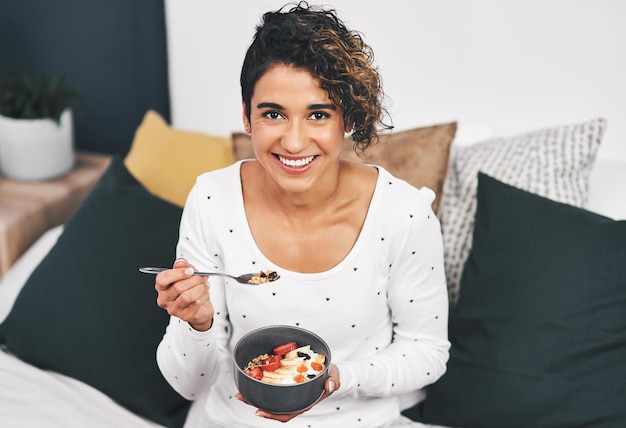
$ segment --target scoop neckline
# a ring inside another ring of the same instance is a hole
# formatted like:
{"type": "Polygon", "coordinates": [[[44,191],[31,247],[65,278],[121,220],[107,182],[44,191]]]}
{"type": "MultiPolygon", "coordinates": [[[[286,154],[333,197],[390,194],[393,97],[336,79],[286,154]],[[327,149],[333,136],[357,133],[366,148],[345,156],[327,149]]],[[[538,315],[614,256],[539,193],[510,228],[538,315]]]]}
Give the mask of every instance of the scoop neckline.
{"type": "Polygon", "coordinates": [[[325,271],[312,273],[305,273],[289,270],[275,263],[263,254],[255,241],[246,217],[243,196],[243,189],[241,177],[241,165],[251,160],[241,160],[237,162],[234,172],[237,176],[237,209],[237,215],[239,219],[245,226],[245,238],[246,242],[252,250],[257,258],[262,261],[262,264],[275,271],[280,272],[282,277],[288,277],[300,280],[309,280],[313,281],[329,277],[342,270],[352,261],[365,243],[366,238],[374,224],[375,208],[378,206],[377,201],[380,197],[381,190],[381,184],[384,179],[384,169],[378,166],[367,164],[376,169],[378,174],[375,186],[361,230],[354,244],[348,253],[341,261],[331,268],[325,271]]]}

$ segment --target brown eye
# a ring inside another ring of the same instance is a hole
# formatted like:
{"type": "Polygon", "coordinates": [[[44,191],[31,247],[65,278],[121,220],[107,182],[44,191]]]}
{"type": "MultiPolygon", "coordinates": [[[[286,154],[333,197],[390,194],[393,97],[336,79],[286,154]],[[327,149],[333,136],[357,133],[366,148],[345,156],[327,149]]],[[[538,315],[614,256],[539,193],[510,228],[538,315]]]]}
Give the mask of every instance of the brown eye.
{"type": "Polygon", "coordinates": [[[330,117],[329,114],[328,114],[324,112],[315,112],[311,114],[311,118],[315,120],[322,120],[330,117]]]}
{"type": "Polygon", "coordinates": [[[275,111],[269,111],[265,113],[264,112],[264,116],[270,119],[278,119],[282,116],[281,115],[279,112],[275,111]]]}

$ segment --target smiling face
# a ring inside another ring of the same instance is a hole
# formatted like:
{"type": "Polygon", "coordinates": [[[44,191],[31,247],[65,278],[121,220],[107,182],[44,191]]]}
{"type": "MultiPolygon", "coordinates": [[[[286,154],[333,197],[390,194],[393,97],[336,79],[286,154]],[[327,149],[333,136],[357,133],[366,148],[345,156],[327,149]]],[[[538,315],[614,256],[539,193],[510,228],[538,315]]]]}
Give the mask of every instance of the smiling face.
{"type": "Polygon", "coordinates": [[[244,107],[243,117],[246,128],[250,129],[253,148],[257,158],[267,172],[282,189],[289,192],[302,193],[322,183],[337,179],[339,167],[339,158],[345,135],[345,127],[341,108],[333,103],[328,94],[321,86],[319,80],[313,77],[308,71],[283,64],[279,64],[270,68],[256,83],[251,101],[249,120],[244,107]]]}

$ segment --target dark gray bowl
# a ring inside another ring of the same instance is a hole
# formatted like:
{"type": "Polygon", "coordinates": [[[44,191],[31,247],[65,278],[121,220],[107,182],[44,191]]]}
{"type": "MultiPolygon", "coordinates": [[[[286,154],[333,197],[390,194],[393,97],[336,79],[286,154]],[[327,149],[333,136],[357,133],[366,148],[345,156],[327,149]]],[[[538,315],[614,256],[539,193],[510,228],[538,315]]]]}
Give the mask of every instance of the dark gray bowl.
{"type": "Polygon", "coordinates": [[[293,413],[305,409],[317,401],[324,392],[324,385],[327,378],[331,359],[330,349],[324,340],[315,334],[305,329],[289,326],[278,325],[259,328],[242,337],[235,347],[233,353],[235,381],[239,391],[246,401],[257,408],[274,413],[280,414],[293,413]],[[314,378],[295,385],[269,384],[248,376],[243,369],[251,360],[261,354],[270,353],[273,348],[294,340],[300,346],[310,345],[312,350],[317,353],[323,354],[326,358],[324,370],[314,378]]]}

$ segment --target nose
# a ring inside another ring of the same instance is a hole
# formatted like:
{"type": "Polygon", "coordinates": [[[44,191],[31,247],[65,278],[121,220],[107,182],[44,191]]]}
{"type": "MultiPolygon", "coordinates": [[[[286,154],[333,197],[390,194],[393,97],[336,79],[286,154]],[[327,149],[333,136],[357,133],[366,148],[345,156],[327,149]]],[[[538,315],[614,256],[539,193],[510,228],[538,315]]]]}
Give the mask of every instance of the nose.
{"type": "Polygon", "coordinates": [[[290,122],[286,128],[282,139],[281,144],[284,149],[291,154],[295,154],[299,153],[303,151],[307,144],[307,139],[306,132],[303,125],[298,123],[290,122]]]}

